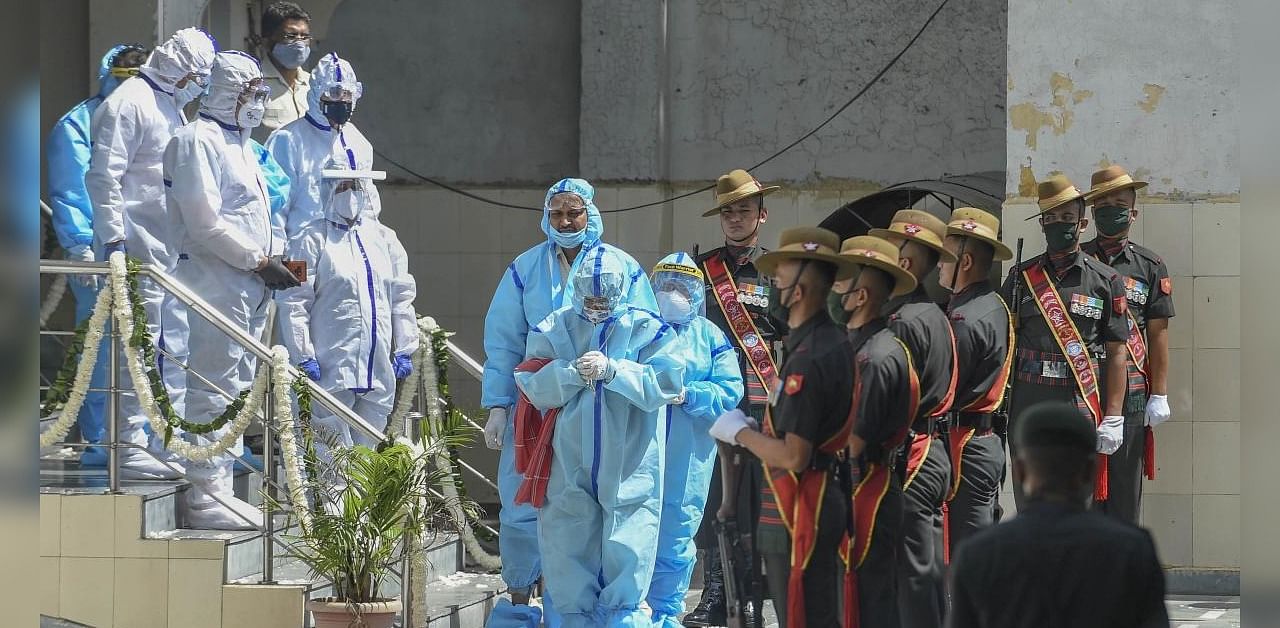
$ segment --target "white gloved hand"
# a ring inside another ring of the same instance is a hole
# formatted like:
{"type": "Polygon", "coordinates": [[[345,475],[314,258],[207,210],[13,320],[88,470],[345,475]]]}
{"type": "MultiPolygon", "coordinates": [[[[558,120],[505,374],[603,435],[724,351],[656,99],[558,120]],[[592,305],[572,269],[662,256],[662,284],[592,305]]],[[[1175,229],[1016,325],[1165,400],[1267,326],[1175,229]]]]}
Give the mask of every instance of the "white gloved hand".
{"type": "Polygon", "coordinates": [[[1122,445],[1124,438],[1124,416],[1106,416],[1097,429],[1098,438],[1097,451],[1102,454],[1109,455],[1115,453],[1122,445]]]}
{"type": "Polygon", "coordinates": [[[502,407],[495,407],[490,409],[489,417],[484,427],[485,441],[486,446],[492,450],[498,450],[502,449],[506,428],[507,430],[507,410],[502,407]]]}
{"type": "Polygon", "coordinates": [[[1154,427],[1170,419],[1171,417],[1171,411],[1168,401],[1167,395],[1151,395],[1147,403],[1145,411],[1145,423],[1147,426],[1154,427]]]}
{"type": "Polygon", "coordinates": [[[671,405],[683,405],[686,400],[686,393],[687,389],[682,388],[679,394],[675,397],[668,403],[671,405]]]}
{"type": "Polygon", "coordinates": [[[612,378],[612,367],[608,358],[602,353],[598,351],[589,351],[574,362],[574,367],[582,378],[590,383],[598,380],[608,380],[612,378]]]}
{"type": "Polygon", "coordinates": [[[737,434],[744,429],[750,429],[750,418],[738,408],[725,413],[718,417],[709,431],[710,435],[720,441],[730,444],[737,445],[737,434]]]}
{"type": "MultiPolygon", "coordinates": [[[[92,262],[96,261],[95,256],[91,248],[86,245],[77,245],[66,251],[66,259],[71,260],[88,262],[92,262]]],[[[71,279],[80,285],[91,288],[96,288],[98,284],[98,278],[96,275],[84,274],[76,274],[71,276],[71,279]]]]}

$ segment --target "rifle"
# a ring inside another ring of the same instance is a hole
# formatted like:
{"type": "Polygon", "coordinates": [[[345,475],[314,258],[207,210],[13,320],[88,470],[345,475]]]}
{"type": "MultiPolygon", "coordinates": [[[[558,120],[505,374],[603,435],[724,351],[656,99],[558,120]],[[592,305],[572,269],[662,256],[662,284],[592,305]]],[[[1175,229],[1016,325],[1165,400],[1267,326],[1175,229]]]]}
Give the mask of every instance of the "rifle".
{"type": "Polygon", "coordinates": [[[737,524],[737,496],[741,470],[736,460],[737,456],[732,445],[717,442],[722,484],[722,497],[719,511],[715,513],[714,526],[717,536],[721,559],[726,599],[726,628],[746,628],[744,607],[748,595],[738,577],[740,561],[749,555],[744,546],[743,539],[737,524]]]}
{"type": "MultiPolygon", "coordinates": [[[[1020,318],[1022,283],[1022,273],[1017,269],[1022,265],[1024,238],[1018,238],[1016,242],[1016,256],[1010,294],[1012,300],[1010,324],[1014,331],[1014,337],[1016,342],[1016,329],[1020,318]]],[[[1003,403],[1001,407],[993,416],[993,426],[1002,443],[1002,448],[1007,451],[1008,435],[1008,429],[1014,389],[1014,374],[1010,373],[1005,385],[1003,403]]],[[[1006,474],[1003,470],[1001,476],[1001,488],[1005,486],[1006,474]]],[[[997,505],[997,511],[996,522],[1000,519],[1000,510],[997,505]]],[[[1009,348],[1010,352],[1014,350],[1014,346],[1009,348]]]]}

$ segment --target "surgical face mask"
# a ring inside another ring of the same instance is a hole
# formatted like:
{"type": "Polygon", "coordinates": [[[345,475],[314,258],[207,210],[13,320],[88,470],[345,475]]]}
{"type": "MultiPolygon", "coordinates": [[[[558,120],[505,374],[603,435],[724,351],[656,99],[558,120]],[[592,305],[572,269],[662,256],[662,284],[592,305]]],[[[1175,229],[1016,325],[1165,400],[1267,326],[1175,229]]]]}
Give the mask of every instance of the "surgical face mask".
{"type": "Polygon", "coordinates": [[[612,312],[612,308],[607,297],[599,297],[592,296],[583,298],[583,315],[586,319],[594,324],[599,324],[608,318],[612,312]]]}
{"type": "Polygon", "coordinates": [[[359,214],[363,205],[363,191],[354,189],[347,189],[341,191],[335,192],[330,202],[330,207],[334,214],[349,221],[355,219],[359,214]]]}
{"type": "Polygon", "coordinates": [[[585,240],[586,234],[586,228],[575,232],[565,233],[558,231],[552,231],[552,237],[556,244],[561,247],[567,249],[575,248],[582,245],[585,240]]]}
{"type": "Polygon", "coordinates": [[[188,79],[185,85],[179,88],[175,88],[174,95],[175,102],[180,109],[184,107],[203,93],[205,86],[201,85],[197,80],[192,79],[188,79]]]}
{"type": "Polygon", "coordinates": [[[1130,209],[1123,207],[1113,206],[1094,207],[1095,226],[1100,234],[1107,237],[1114,237],[1125,233],[1130,224],[1130,209]]]}
{"type": "Polygon", "coordinates": [[[677,291],[662,291],[656,295],[660,316],[669,323],[683,323],[693,319],[693,310],[691,301],[684,295],[677,291]]]}
{"type": "Polygon", "coordinates": [[[1043,225],[1042,228],[1046,238],[1047,248],[1053,252],[1060,252],[1070,250],[1078,243],[1079,229],[1079,223],[1066,223],[1058,222],[1043,225]]]}
{"type": "Polygon", "coordinates": [[[851,317],[853,312],[844,310],[844,300],[848,293],[841,293],[833,290],[828,294],[827,303],[828,312],[832,319],[839,325],[845,325],[851,317]]]}
{"type": "Polygon", "coordinates": [[[236,113],[236,124],[243,129],[250,129],[258,127],[262,123],[265,112],[265,104],[254,102],[240,105],[236,113]]]}
{"type": "Polygon", "coordinates": [[[281,65],[287,69],[295,69],[301,66],[307,59],[311,53],[310,48],[306,42],[280,42],[275,44],[272,50],[272,55],[281,65]]]}
{"type": "Polygon", "coordinates": [[[351,119],[354,109],[354,103],[347,101],[336,101],[320,100],[321,112],[332,125],[344,125],[351,119]]]}

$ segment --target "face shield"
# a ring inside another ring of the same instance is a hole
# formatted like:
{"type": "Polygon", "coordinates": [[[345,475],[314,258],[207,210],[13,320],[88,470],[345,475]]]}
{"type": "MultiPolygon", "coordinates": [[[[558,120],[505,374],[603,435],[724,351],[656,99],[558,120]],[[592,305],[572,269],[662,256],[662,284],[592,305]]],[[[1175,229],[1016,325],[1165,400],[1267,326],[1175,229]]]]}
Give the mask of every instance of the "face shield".
{"type": "Polygon", "coordinates": [[[329,219],[335,222],[351,223],[371,208],[371,196],[375,180],[385,179],[386,172],[366,169],[356,170],[333,168],[327,168],[322,171],[322,199],[329,219]]]}
{"type": "Polygon", "coordinates": [[[627,276],[622,262],[613,254],[600,247],[590,251],[582,261],[573,277],[573,301],[575,310],[594,325],[605,320],[619,309],[626,286],[627,276]]]}
{"type": "Polygon", "coordinates": [[[655,267],[651,280],[661,316],[668,323],[683,324],[705,314],[705,300],[704,277],[691,256],[680,252],[669,255],[661,261],[655,267]]]}

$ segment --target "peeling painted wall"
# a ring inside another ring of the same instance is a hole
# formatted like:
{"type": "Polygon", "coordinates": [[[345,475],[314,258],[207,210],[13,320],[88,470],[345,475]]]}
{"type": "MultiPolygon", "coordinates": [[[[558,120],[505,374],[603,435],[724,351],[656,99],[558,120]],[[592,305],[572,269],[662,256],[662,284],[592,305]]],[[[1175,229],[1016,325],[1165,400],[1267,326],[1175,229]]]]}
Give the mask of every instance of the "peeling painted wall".
{"type": "Polygon", "coordinates": [[[1148,193],[1182,200],[1239,194],[1237,85],[1239,81],[1235,3],[1222,0],[1194,2],[1136,1],[1123,3],[1069,2],[1009,2],[1008,107],[1008,195],[1034,195],[1034,183],[1058,171],[1087,186],[1090,172],[1108,163],[1119,163],[1152,182],[1148,193]]]}

